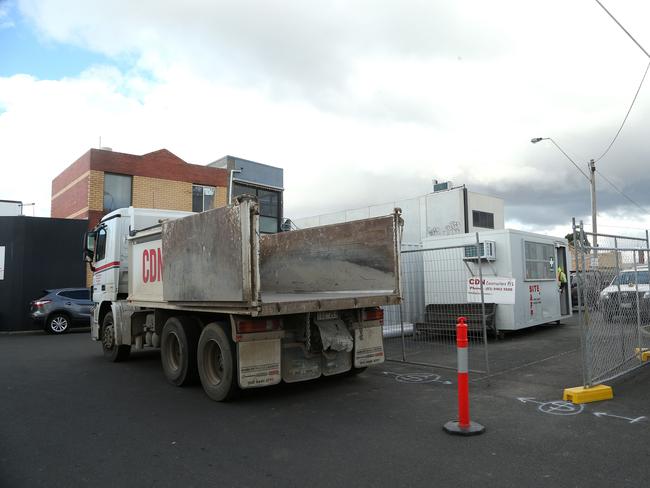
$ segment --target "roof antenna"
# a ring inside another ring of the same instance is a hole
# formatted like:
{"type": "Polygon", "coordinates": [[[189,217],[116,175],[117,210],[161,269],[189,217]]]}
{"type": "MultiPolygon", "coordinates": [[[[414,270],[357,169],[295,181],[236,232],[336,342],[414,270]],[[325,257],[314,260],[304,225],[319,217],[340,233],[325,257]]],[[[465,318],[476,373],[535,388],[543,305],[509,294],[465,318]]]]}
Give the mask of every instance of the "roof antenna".
{"type": "Polygon", "coordinates": [[[99,144],[98,149],[101,149],[102,145],[101,144],[101,134],[99,137],[99,144]]]}

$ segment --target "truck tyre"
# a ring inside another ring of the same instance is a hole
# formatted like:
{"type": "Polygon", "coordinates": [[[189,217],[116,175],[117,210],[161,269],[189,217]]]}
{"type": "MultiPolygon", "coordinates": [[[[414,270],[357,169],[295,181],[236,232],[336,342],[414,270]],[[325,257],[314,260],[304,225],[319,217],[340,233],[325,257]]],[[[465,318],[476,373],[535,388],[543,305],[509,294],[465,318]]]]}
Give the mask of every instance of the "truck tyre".
{"type": "Polygon", "coordinates": [[[197,358],[197,349],[201,327],[190,317],[180,317],[170,317],[164,325],[161,336],[161,361],[164,373],[168,381],[177,387],[196,383],[198,379],[197,358]]]}
{"type": "Polygon", "coordinates": [[[116,334],[112,312],[108,312],[104,317],[102,321],[101,334],[101,338],[103,351],[106,358],[113,362],[119,362],[127,359],[130,353],[131,347],[130,345],[116,345],[116,334]]]}
{"type": "Polygon", "coordinates": [[[239,390],[236,375],[236,364],[234,350],[234,345],[222,326],[217,323],[210,323],[203,330],[200,336],[198,346],[198,369],[201,382],[205,392],[214,401],[226,401],[233,398],[239,390]]]}

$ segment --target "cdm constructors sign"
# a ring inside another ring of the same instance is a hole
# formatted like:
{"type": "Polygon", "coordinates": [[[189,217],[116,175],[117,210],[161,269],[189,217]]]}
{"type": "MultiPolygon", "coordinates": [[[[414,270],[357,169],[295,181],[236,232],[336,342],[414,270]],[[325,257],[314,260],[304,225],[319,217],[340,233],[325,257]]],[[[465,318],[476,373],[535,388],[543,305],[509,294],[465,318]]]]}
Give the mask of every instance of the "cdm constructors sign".
{"type": "MultiPolygon", "coordinates": [[[[515,305],[515,279],[503,277],[483,277],[483,295],[485,303],[506,304],[515,305]]],[[[481,280],[477,277],[472,277],[467,279],[467,301],[470,303],[481,303],[481,280]]]]}

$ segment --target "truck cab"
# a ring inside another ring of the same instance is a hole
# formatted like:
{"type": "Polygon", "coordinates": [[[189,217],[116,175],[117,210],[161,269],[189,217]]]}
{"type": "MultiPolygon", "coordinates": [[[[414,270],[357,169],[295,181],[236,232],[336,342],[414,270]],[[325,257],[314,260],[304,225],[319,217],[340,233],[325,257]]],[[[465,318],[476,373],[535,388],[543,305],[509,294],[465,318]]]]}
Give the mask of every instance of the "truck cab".
{"type": "Polygon", "coordinates": [[[90,263],[93,272],[92,293],[92,300],[96,304],[95,311],[91,325],[91,335],[94,340],[99,340],[99,314],[114,302],[128,297],[128,280],[129,266],[128,243],[129,236],[134,235],[143,229],[159,225],[164,221],[184,217],[194,213],[189,212],[128,207],[115,210],[103,217],[95,228],[86,234],[86,246],[84,252],[85,260],[90,263]]]}

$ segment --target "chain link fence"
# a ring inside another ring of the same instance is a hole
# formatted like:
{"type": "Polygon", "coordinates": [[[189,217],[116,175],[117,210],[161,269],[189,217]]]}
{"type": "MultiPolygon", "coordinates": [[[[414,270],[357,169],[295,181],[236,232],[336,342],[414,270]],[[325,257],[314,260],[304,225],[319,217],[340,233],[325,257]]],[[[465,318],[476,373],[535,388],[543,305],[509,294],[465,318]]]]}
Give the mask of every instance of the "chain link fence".
{"type": "MultiPolygon", "coordinates": [[[[469,336],[470,372],[489,375],[487,340],[488,329],[494,326],[494,303],[484,303],[482,288],[482,268],[480,259],[467,259],[466,250],[470,245],[433,249],[423,249],[415,248],[403,250],[401,254],[402,284],[402,304],[384,308],[384,342],[387,359],[392,360],[456,370],[456,329],[457,317],[467,317],[469,336]],[[477,277],[481,284],[481,301],[477,303],[468,303],[468,278],[477,277]]],[[[477,242],[475,256],[480,256],[479,244],[477,242]]]]}
{"type": "Polygon", "coordinates": [[[582,222],[577,226],[574,219],[573,224],[578,314],[581,334],[583,385],[589,387],[619,377],[643,365],[644,353],[650,346],[650,277],[647,264],[650,251],[648,237],[642,238],[589,233],[584,231],[582,222]]]}

